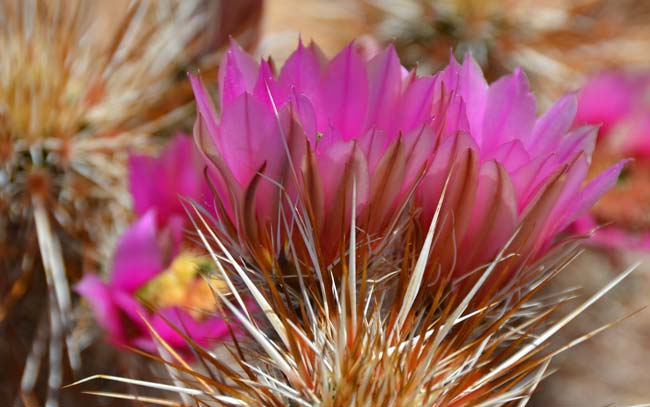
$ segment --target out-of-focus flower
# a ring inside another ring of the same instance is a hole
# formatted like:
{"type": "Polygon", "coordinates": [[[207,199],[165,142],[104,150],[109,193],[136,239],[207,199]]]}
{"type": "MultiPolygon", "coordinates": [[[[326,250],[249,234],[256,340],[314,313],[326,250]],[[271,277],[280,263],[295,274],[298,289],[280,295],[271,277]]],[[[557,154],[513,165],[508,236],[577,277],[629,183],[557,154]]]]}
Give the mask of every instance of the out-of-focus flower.
{"type": "Polygon", "coordinates": [[[161,153],[159,157],[153,157],[148,155],[132,154],[129,158],[129,185],[130,193],[133,199],[134,211],[137,216],[142,216],[150,210],[155,208],[159,224],[166,224],[173,216],[185,218],[186,214],[182,202],[182,198],[189,198],[204,206],[209,207],[211,195],[203,171],[206,165],[201,154],[197,150],[191,138],[180,134],[173,138],[161,153]]]}
{"type": "Polygon", "coordinates": [[[200,257],[200,251],[183,237],[189,222],[181,203],[183,197],[205,205],[210,196],[203,173],[204,163],[190,137],[178,134],[157,158],[133,154],[129,160],[130,187],[136,213],[140,218],[123,233],[113,255],[109,280],[104,282],[96,275],[87,274],[76,288],[93,306],[97,320],[107,332],[110,341],[116,344],[135,346],[153,353],[155,346],[150,331],[143,319],[168,343],[176,347],[184,347],[186,341],[170,325],[174,325],[198,342],[207,345],[208,339],[216,341],[228,333],[227,326],[220,317],[214,316],[218,303],[212,290],[220,288],[223,284],[210,276],[210,261],[200,257]]]}
{"type": "Polygon", "coordinates": [[[594,155],[594,170],[601,169],[624,156],[634,157],[634,161],[630,165],[614,188],[610,191],[595,205],[590,214],[582,217],[573,225],[576,231],[586,233],[594,232],[592,242],[607,247],[614,248],[650,250],[650,219],[648,215],[650,208],[650,76],[646,73],[635,73],[620,71],[610,71],[596,75],[589,80],[579,93],[579,107],[575,121],[576,125],[591,124],[601,125],[594,155]]]}
{"type": "Polygon", "coordinates": [[[319,239],[317,246],[326,264],[339,254],[349,225],[354,189],[358,228],[372,239],[384,237],[408,201],[419,211],[419,228],[427,230],[448,178],[441,215],[440,236],[433,245],[432,274],[440,267],[461,275],[485,263],[519,230],[512,250],[520,255],[516,264],[536,258],[552,246],[555,236],[593,204],[616,180],[624,162],[617,163],[584,187],[597,130],[591,126],[570,130],[577,108],[576,95],[567,95],[554,104],[543,116],[536,118],[536,103],[521,69],[488,86],[477,64],[468,56],[461,65],[452,58],[449,66],[436,75],[420,77],[403,69],[392,45],[366,62],[356,53],[352,43],[331,60],[324,58],[315,45],[299,45],[277,75],[268,61],[257,63],[234,43],[227,53],[220,72],[219,114],[197,77],[192,76],[199,114],[194,134],[215,169],[221,222],[231,227],[258,260],[274,258],[286,247],[275,236],[295,236],[298,232],[291,229],[292,210],[310,219],[319,239]],[[293,203],[284,206],[283,199],[293,203]]]}
{"type": "Polygon", "coordinates": [[[105,283],[96,275],[86,275],[77,286],[77,291],[92,304],[98,322],[106,330],[109,340],[115,344],[134,346],[150,352],[156,352],[156,346],[150,330],[145,321],[168,343],[177,348],[185,349],[186,343],[182,336],[173,329],[170,324],[183,331],[197,342],[206,346],[228,335],[227,324],[216,315],[218,302],[215,298],[212,290],[220,286],[221,282],[212,279],[213,288],[207,280],[211,263],[190,251],[181,251],[183,222],[181,218],[173,218],[164,227],[158,226],[155,210],[150,210],[130,227],[121,237],[115,252],[109,280],[105,283]],[[154,311],[148,309],[146,305],[154,307],[154,311]]]}

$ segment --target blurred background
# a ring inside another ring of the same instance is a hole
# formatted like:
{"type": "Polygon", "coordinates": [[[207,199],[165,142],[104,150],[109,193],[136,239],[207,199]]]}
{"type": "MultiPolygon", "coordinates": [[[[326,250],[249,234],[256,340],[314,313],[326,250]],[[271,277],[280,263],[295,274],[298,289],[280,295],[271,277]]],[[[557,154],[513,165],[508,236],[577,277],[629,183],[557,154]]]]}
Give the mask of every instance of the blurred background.
{"type": "MultiPolygon", "coordinates": [[[[583,254],[553,282],[554,292],[576,287],[581,298],[592,294],[635,260],[645,262],[633,276],[568,327],[556,340],[560,345],[650,304],[650,131],[650,0],[165,0],[157,1],[99,0],[92,2],[69,0],[36,1],[0,0],[1,41],[0,62],[0,397],[8,405],[41,405],[46,398],[56,405],[122,405],[126,403],[81,395],[78,388],[55,390],[56,386],[96,373],[150,377],[165,374],[133,354],[125,354],[104,343],[85,306],[69,288],[85,273],[105,270],[117,236],[133,218],[125,175],[128,152],[157,153],[176,131],[191,132],[195,110],[185,72],[198,70],[216,79],[219,62],[229,37],[258,56],[271,56],[278,68],[299,42],[316,41],[328,57],[353,40],[360,51],[370,56],[392,41],[405,67],[429,74],[445,67],[451,56],[461,59],[470,52],[491,81],[521,65],[526,73],[542,110],[567,91],[579,93],[581,124],[602,125],[592,165],[598,170],[626,156],[635,158],[614,188],[576,228],[578,234],[600,228],[583,254]],[[59,242],[53,247],[42,247],[43,235],[59,242]],[[25,125],[36,117],[41,127],[25,125]]],[[[650,312],[645,309],[557,358],[553,373],[543,382],[532,402],[536,406],[623,406],[650,402],[650,312]]],[[[113,384],[107,391],[123,388],[113,384]]]]}

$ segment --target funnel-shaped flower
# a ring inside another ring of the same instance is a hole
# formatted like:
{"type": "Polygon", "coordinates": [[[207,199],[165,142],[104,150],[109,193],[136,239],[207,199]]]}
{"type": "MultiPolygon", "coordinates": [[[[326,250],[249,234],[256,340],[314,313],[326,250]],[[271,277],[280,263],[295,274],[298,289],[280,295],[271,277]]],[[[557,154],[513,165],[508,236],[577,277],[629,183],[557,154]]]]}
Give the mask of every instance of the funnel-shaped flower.
{"type": "Polygon", "coordinates": [[[594,232],[592,242],[605,247],[616,248],[650,250],[650,225],[647,214],[650,204],[650,75],[646,73],[631,73],[619,71],[612,71],[594,75],[579,92],[580,106],[575,121],[575,125],[592,124],[601,125],[597,145],[594,156],[595,168],[602,168],[625,156],[632,156],[636,158],[619,182],[593,209],[590,214],[586,214],[573,225],[575,231],[583,233],[594,232]]]}
{"type": "Polygon", "coordinates": [[[164,228],[158,227],[154,210],[148,212],[131,226],[121,237],[114,255],[109,281],[105,282],[95,275],[86,275],[77,286],[77,291],[88,300],[93,307],[98,322],[107,332],[109,340],[115,344],[133,346],[152,352],[157,350],[146,322],[169,344],[180,349],[186,346],[184,339],[171,327],[170,322],[198,342],[206,345],[229,335],[226,323],[220,318],[212,315],[216,312],[214,295],[203,275],[210,262],[190,252],[181,252],[182,226],[177,217],[164,228]],[[148,309],[148,305],[155,306],[155,313],[148,309]]]}
{"type": "Polygon", "coordinates": [[[300,44],[277,74],[269,60],[258,64],[236,44],[232,44],[220,69],[219,114],[198,78],[191,75],[199,112],[194,134],[215,169],[221,209],[220,219],[245,237],[254,254],[260,244],[272,255],[285,246],[276,243],[277,227],[283,233],[288,228],[279,216],[295,210],[311,220],[320,240],[317,244],[326,257],[337,255],[347,234],[354,189],[358,227],[373,238],[384,237],[407,201],[413,203],[421,229],[427,230],[447,182],[434,248],[431,271],[440,265],[460,275],[488,261],[520,229],[512,248],[525,260],[539,256],[551,246],[555,236],[587,209],[615,182],[623,163],[615,165],[584,187],[595,138],[594,128],[570,130],[576,111],[576,97],[572,94],[561,99],[547,112],[537,119],[535,101],[523,72],[518,70],[488,86],[477,64],[468,56],[461,65],[452,59],[448,67],[436,75],[419,77],[403,68],[392,46],[366,61],[350,45],[329,61],[313,43],[307,47],[300,44]],[[300,204],[278,206],[281,185],[289,198],[300,204]]]}
{"type": "Polygon", "coordinates": [[[178,135],[158,158],[134,155],[130,157],[130,185],[136,214],[140,216],[121,236],[113,256],[109,280],[105,282],[95,275],[86,275],[78,285],[76,290],[93,305],[97,320],[106,331],[111,342],[120,345],[130,345],[152,352],[157,350],[147,323],[169,344],[182,350],[186,347],[185,340],[170,326],[173,325],[199,343],[221,339],[229,335],[225,322],[216,315],[216,301],[211,287],[220,287],[220,282],[211,278],[206,272],[211,269],[209,260],[202,258],[182,234],[189,224],[181,203],[181,195],[206,204],[207,187],[203,174],[204,162],[187,136],[178,135]]]}

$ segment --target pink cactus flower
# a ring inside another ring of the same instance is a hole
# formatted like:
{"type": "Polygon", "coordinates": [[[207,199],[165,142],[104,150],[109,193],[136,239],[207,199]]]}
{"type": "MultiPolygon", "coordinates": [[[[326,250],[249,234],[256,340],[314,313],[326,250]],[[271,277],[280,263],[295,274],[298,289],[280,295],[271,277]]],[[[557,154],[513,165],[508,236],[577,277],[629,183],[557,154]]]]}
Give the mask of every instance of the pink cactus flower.
{"type": "Polygon", "coordinates": [[[156,346],[147,323],[170,345],[181,351],[188,350],[185,340],[171,325],[183,331],[198,343],[204,345],[229,336],[227,325],[218,315],[212,287],[220,287],[221,282],[210,278],[206,272],[212,268],[210,261],[201,257],[196,249],[184,239],[184,230],[190,225],[180,202],[180,196],[201,200],[207,197],[201,156],[197,154],[190,138],[178,135],[158,158],[139,156],[130,157],[130,179],[135,211],[139,218],[120,237],[113,257],[109,278],[106,282],[96,275],[86,275],[75,288],[92,305],[98,323],[106,331],[109,341],[117,345],[129,345],[151,352],[156,352],[156,346]]]}
{"type": "MultiPolygon", "coordinates": [[[[426,232],[447,180],[449,178],[431,269],[442,265],[460,275],[488,261],[521,228],[512,248],[524,262],[536,258],[553,246],[556,235],[587,210],[616,180],[624,162],[619,162],[584,186],[596,135],[595,126],[571,130],[577,107],[576,95],[566,95],[540,117],[536,117],[536,103],[521,69],[488,85],[475,61],[469,55],[461,65],[452,58],[448,67],[434,76],[420,76],[403,68],[392,45],[366,61],[351,44],[329,61],[314,44],[298,47],[277,74],[271,61],[256,62],[234,42],[227,52],[219,74],[218,112],[198,77],[190,75],[199,110],[194,135],[214,169],[221,204],[220,219],[248,241],[254,255],[265,242],[273,241],[283,210],[278,211],[280,184],[291,202],[298,197],[309,202],[308,211],[318,236],[321,253],[336,257],[348,232],[353,184],[356,189],[357,226],[371,236],[380,236],[398,215],[407,200],[420,210],[419,223],[426,232]]],[[[275,255],[270,248],[262,256],[275,255]]]]}
{"type": "Polygon", "coordinates": [[[209,286],[202,276],[202,267],[209,267],[210,263],[197,256],[179,251],[182,238],[182,222],[172,221],[165,229],[157,226],[155,210],[148,212],[131,226],[121,237],[114,255],[109,281],[105,282],[95,275],[86,275],[75,288],[92,305],[98,322],[106,331],[109,341],[117,345],[129,345],[151,352],[156,352],[155,343],[145,321],[170,345],[183,351],[187,346],[183,338],[171,327],[171,323],[199,343],[205,345],[229,335],[225,322],[215,315],[214,298],[209,286]],[[154,305],[156,312],[152,312],[146,305],[154,305]]]}
{"type": "Polygon", "coordinates": [[[137,216],[142,216],[155,207],[159,223],[164,225],[174,216],[185,218],[186,214],[180,197],[192,199],[209,208],[212,197],[203,174],[206,165],[201,154],[197,150],[191,138],[180,134],[173,138],[162,152],[160,157],[133,154],[129,158],[129,187],[134,206],[134,211],[137,216]]]}
{"type": "Polygon", "coordinates": [[[579,108],[575,120],[576,125],[592,124],[601,125],[594,157],[595,162],[599,168],[625,156],[631,156],[636,159],[629,167],[623,179],[592,209],[591,213],[583,215],[572,227],[573,231],[579,233],[593,233],[592,243],[601,247],[619,249],[650,250],[650,223],[648,219],[647,212],[650,207],[650,74],[618,71],[611,71],[598,74],[591,78],[579,92],[579,108]]]}

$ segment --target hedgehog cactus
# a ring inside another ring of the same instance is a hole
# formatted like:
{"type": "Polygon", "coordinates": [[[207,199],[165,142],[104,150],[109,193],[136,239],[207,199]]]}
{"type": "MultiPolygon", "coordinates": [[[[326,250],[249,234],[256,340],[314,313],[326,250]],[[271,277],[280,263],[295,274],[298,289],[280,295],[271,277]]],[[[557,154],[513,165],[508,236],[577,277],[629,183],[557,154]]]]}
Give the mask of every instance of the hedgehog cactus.
{"type": "MultiPolygon", "coordinates": [[[[619,278],[567,316],[551,324],[564,297],[531,300],[575,255],[576,240],[558,240],[558,234],[615,183],[624,161],[618,162],[585,185],[595,138],[594,127],[571,129],[576,111],[576,95],[565,96],[539,118],[525,76],[520,70],[489,85],[471,56],[461,64],[452,59],[448,67],[434,76],[419,76],[402,68],[392,46],[365,61],[351,44],[329,61],[314,44],[300,45],[277,74],[271,61],[256,62],[233,42],[220,68],[219,111],[197,76],[190,75],[199,111],[193,134],[211,168],[205,172],[215,194],[215,220],[193,202],[187,205],[198,236],[212,256],[214,276],[224,283],[215,293],[248,337],[231,336],[235,346],[225,345],[231,361],[214,355],[180,326],[170,327],[183,338],[209,374],[188,366],[179,354],[168,364],[174,372],[174,385],[142,381],[132,383],[177,393],[185,404],[271,406],[411,405],[440,406],[524,406],[555,353],[539,352],[551,336],[625,276],[619,278]]],[[[152,402],[171,404],[169,400],[152,397],[152,402]]],[[[136,395],[105,395],[137,400],[136,395]]],[[[164,347],[165,338],[155,338],[164,347]]]]}

